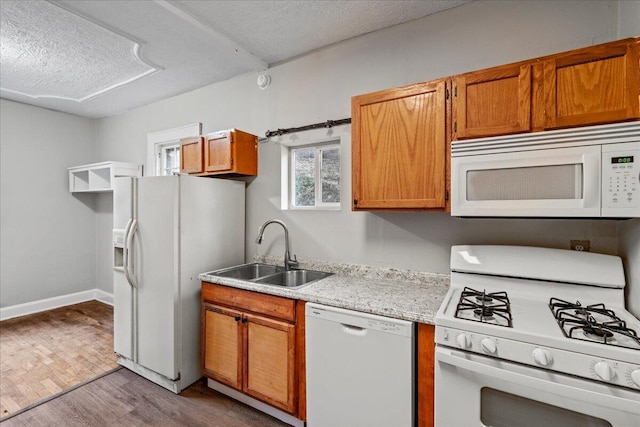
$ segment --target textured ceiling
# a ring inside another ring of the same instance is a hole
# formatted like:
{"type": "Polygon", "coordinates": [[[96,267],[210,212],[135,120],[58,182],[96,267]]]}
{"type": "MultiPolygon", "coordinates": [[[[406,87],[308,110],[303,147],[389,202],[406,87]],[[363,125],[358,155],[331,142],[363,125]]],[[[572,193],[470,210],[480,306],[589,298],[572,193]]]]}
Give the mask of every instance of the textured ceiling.
{"type": "Polygon", "coordinates": [[[49,2],[41,0],[22,1],[2,0],[0,4],[0,44],[1,50],[0,97],[93,118],[114,115],[162,99],[249,72],[264,70],[271,65],[343,40],[460,5],[469,0],[373,1],[224,1],[164,0],[100,1],[66,0],[49,2]]]}

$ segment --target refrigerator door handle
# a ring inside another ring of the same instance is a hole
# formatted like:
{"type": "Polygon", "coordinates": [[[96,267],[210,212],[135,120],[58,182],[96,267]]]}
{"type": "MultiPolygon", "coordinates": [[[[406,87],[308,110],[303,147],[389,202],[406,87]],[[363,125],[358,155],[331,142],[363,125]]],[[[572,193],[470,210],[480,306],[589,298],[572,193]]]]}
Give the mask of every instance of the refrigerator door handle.
{"type": "Polygon", "coordinates": [[[137,219],[130,219],[130,226],[127,233],[125,237],[125,253],[124,270],[126,278],[128,282],[132,288],[137,288],[137,282],[133,268],[133,242],[135,234],[137,230],[137,219]]]}
{"type": "Polygon", "coordinates": [[[123,261],[122,270],[125,274],[125,278],[127,274],[127,251],[128,253],[127,245],[127,241],[128,235],[133,219],[134,218],[129,218],[127,222],[126,226],[124,230],[122,247],[123,249],[123,261]]]}

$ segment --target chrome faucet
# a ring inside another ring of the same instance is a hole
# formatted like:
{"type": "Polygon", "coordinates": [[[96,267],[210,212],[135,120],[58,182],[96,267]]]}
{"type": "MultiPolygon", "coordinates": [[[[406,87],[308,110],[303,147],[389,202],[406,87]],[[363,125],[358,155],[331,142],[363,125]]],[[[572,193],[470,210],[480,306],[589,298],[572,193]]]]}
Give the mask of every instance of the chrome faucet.
{"type": "Polygon", "coordinates": [[[260,227],[258,236],[256,240],[256,244],[261,244],[263,239],[263,235],[264,231],[269,224],[274,223],[281,225],[283,227],[285,235],[285,249],[284,262],[285,270],[289,270],[294,267],[297,267],[299,264],[295,255],[294,255],[292,260],[290,256],[289,245],[289,236],[288,229],[284,222],[279,220],[273,219],[267,221],[260,227]]]}

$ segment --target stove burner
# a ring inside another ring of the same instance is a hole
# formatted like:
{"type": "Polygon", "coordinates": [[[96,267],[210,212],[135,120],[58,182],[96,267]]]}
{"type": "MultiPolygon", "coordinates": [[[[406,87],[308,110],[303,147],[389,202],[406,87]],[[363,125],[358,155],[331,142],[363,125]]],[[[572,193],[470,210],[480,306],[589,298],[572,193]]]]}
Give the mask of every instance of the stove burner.
{"type": "Polygon", "coordinates": [[[482,295],[476,295],[475,298],[478,302],[483,303],[487,303],[491,302],[495,299],[485,293],[480,294],[482,295]]]}
{"type": "Polygon", "coordinates": [[[596,327],[588,326],[584,326],[583,329],[585,335],[591,338],[602,340],[603,339],[605,340],[609,338],[613,337],[613,333],[596,327]]]}
{"type": "Polygon", "coordinates": [[[501,326],[512,327],[512,322],[510,304],[506,292],[500,292],[486,293],[486,291],[478,291],[471,288],[465,287],[462,292],[456,310],[455,317],[458,318],[501,326]]]}
{"type": "Polygon", "coordinates": [[[635,330],[627,327],[625,322],[618,317],[613,310],[608,309],[602,304],[584,306],[578,301],[571,303],[555,298],[550,298],[549,306],[564,335],[568,338],[640,350],[640,339],[635,330]],[[624,337],[636,343],[637,346],[620,344],[624,337]]]}
{"type": "Polygon", "coordinates": [[[589,311],[583,308],[580,308],[575,310],[575,313],[577,316],[586,318],[589,314],[589,311]]]}
{"type": "Polygon", "coordinates": [[[489,307],[481,307],[483,308],[478,308],[473,310],[474,314],[475,317],[480,319],[483,318],[489,319],[493,318],[494,312],[493,308],[489,307]]]}

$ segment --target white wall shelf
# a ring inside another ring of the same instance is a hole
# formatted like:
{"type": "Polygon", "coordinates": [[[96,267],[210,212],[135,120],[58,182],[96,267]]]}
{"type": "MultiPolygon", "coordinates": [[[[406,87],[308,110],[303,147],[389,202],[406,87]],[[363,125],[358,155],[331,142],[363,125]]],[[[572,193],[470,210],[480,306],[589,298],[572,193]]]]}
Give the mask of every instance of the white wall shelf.
{"type": "Polygon", "coordinates": [[[128,176],[138,177],[142,175],[142,165],[138,164],[130,163],[108,161],[99,163],[84,165],[68,168],[69,174],[69,192],[105,192],[113,190],[113,181],[115,177],[128,176]]]}

